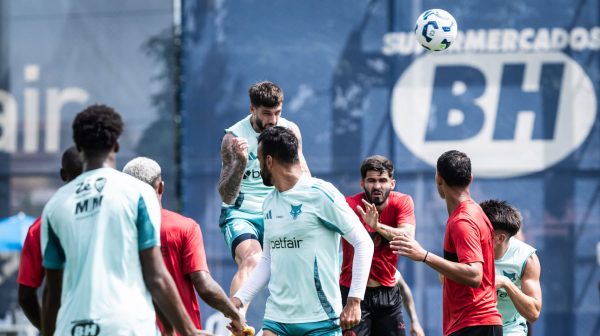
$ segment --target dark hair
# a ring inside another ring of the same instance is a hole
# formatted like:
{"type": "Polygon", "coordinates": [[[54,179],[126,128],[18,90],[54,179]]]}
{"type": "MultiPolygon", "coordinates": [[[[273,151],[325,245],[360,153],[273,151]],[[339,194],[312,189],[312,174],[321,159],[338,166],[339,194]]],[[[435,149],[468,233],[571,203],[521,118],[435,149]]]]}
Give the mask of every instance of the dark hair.
{"type": "Polygon", "coordinates": [[[364,180],[368,171],[376,171],[380,173],[387,171],[390,178],[393,178],[394,170],[394,166],[392,162],[387,158],[383,156],[379,155],[375,155],[367,158],[363,161],[360,168],[361,174],[362,179],[364,180]]]}
{"type": "Polygon", "coordinates": [[[451,150],[442,154],[437,161],[437,171],[440,177],[450,186],[455,186],[464,187],[468,186],[471,180],[471,163],[469,158],[465,153],[455,150],[451,150]]]}
{"type": "Polygon", "coordinates": [[[61,165],[63,170],[71,177],[75,177],[81,174],[83,170],[83,161],[80,153],[74,145],[65,150],[62,156],[61,165]]]}
{"type": "Polygon", "coordinates": [[[268,154],[281,163],[292,164],[299,162],[298,149],[299,143],[295,134],[288,128],[277,126],[265,129],[259,136],[258,139],[258,143],[262,145],[262,154],[264,158],[268,154]]]}
{"type": "Polygon", "coordinates": [[[487,200],[480,203],[481,207],[492,224],[494,230],[500,230],[508,232],[511,237],[515,235],[520,230],[522,223],[522,217],[519,211],[505,201],[501,201],[492,199],[491,200],[487,200]]]}
{"type": "Polygon", "coordinates": [[[122,132],[123,128],[123,122],[120,115],[111,107],[104,105],[91,105],[81,112],[77,114],[72,124],[73,134],[73,139],[78,148],[83,151],[108,151],[114,146],[122,132]]]}
{"type": "Polygon", "coordinates": [[[263,81],[253,84],[249,89],[249,96],[252,106],[258,107],[263,106],[269,108],[275,107],[282,103],[284,98],[283,91],[275,84],[269,81],[263,81]]]}

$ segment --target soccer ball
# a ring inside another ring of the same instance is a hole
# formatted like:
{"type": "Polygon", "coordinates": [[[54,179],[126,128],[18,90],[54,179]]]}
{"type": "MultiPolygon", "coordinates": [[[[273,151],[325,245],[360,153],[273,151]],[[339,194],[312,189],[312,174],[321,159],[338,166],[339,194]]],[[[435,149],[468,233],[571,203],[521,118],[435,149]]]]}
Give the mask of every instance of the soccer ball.
{"type": "Polygon", "coordinates": [[[456,37],[458,28],[455,20],[453,16],[444,10],[440,9],[431,9],[422,13],[417,20],[415,30],[415,35],[418,42],[425,48],[432,51],[439,51],[448,49],[456,37]]]}

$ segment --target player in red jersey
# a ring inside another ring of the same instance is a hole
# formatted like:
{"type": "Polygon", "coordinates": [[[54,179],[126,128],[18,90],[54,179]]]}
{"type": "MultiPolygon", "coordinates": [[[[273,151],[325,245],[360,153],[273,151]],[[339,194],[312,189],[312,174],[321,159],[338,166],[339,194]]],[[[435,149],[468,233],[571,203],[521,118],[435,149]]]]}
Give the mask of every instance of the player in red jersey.
{"type": "MultiPolygon", "coordinates": [[[[39,330],[41,330],[41,313],[40,304],[37,294],[37,290],[42,284],[44,277],[44,270],[42,264],[42,258],[40,242],[41,218],[40,216],[29,228],[21,253],[20,267],[17,282],[19,284],[18,291],[18,297],[19,303],[24,313],[31,323],[39,330]]],[[[75,146],[71,146],[62,155],[60,174],[62,181],[69,182],[79,175],[80,175],[83,169],[83,162],[80,155],[75,146]]]]}
{"type": "Polygon", "coordinates": [[[476,336],[492,336],[502,335],[502,323],[501,316],[496,308],[495,272],[493,239],[494,233],[492,225],[479,205],[470,197],[469,186],[472,180],[470,159],[466,154],[454,150],[443,153],[438,159],[435,179],[439,194],[446,202],[449,217],[447,221],[444,242],[444,258],[425,250],[415,239],[407,235],[398,235],[391,243],[391,247],[400,255],[406,256],[415,261],[422,261],[443,275],[443,333],[447,336],[471,335],[476,336]]]}
{"type": "MultiPolygon", "coordinates": [[[[208,304],[219,311],[232,320],[233,330],[240,331],[244,324],[244,318],[241,314],[231,303],[229,299],[217,282],[210,275],[207,263],[200,226],[193,220],[163,208],[161,212],[161,228],[160,232],[161,250],[165,264],[175,283],[188,314],[198,329],[201,329],[200,311],[195,292],[208,304]]],[[[157,162],[151,159],[143,157],[139,157],[132,160],[125,165],[123,172],[149,184],[155,189],[160,203],[164,190],[164,182],[161,177],[161,169],[157,162]]],[[[167,323],[160,324],[167,319],[160,317],[159,326],[164,335],[172,335],[173,331],[171,325],[167,323]]],[[[157,310],[158,315],[161,311],[157,310]]]]}
{"type": "MultiPolygon", "coordinates": [[[[401,291],[410,291],[401,279],[403,287],[397,286],[396,269],[398,255],[394,254],[390,248],[389,243],[393,237],[405,233],[413,238],[415,231],[415,221],[413,201],[410,196],[394,191],[395,182],[393,178],[394,168],[393,163],[385,157],[377,155],[366,158],[361,165],[361,188],[365,191],[352,196],[346,197],[346,201],[361,219],[362,224],[372,237],[375,248],[364,300],[361,302],[362,318],[360,323],[344,334],[351,335],[367,336],[390,335],[405,335],[405,328],[402,313],[402,298],[401,291]]],[[[342,239],[343,261],[340,282],[343,304],[345,304],[352,278],[352,263],[354,252],[353,246],[342,239]]],[[[421,336],[423,332],[415,312],[413,303],[411,299],[409,308],[411,317],[412,334],[421,336]]]]}

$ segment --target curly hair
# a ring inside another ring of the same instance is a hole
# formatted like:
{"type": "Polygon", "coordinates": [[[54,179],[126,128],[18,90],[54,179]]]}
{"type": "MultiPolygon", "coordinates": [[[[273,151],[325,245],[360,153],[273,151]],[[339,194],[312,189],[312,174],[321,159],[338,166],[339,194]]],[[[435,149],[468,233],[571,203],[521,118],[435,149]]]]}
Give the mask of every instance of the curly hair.
{"type": "Polygon", "coordinates": [[[273,83],[269,81],[264,81],[256,83],[249,88],[249,96],[252,106],[258,107],[263,106],[263,107],[272,108],[277,106],[283,103],[284,97],[283,92],[280,87],[273,83]]]}
{"type": "Polygon", "coordinates": [[[111,107],[104,105],[91,105],[81,112],[77,114],[72,124],[73,134],[73,139],[78,148],[84,151],[106,151],[111,149],[117,141],[123,130],[123,122],[120,115],[111,107]]]}

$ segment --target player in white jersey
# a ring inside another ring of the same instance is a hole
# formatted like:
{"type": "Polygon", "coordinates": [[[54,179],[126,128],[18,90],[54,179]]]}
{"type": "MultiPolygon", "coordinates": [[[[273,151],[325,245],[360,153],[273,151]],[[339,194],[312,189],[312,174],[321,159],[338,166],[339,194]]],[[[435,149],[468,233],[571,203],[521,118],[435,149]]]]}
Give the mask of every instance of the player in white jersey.
{"type": "Polygon", "coordinates": [[[521,229],[522,217],[518,210],[504,201],[488,200],[481,202],[481,207],[494,227],[494,246],[497,294],[498,298],[497,308],[502,316],[503,324],[503,336],[526,336],[528,329],[526,322],[532,323],[538,319],[542,304],[542,293],[540,285],[540,278],[541,268],[539,260],[535,253],[537,249],[513,237],[521,229]]]}
{"type": "Polygon", "coordinates": [[[260,258],[262,250],[263,230],[262,204],[264,199],[274,187],[263,185],[260,168],[257,158],[257,136],[265,129],[276,125],[290,128],[300,140],[299,155],[300,164],[304,172],[309,173],[301,148],[301,137],[299,128],[292,122],[281,117],[283,102],[283,92],[278,86],[271,82],[266,81],[253,84],[249,89],[250,107],[250,114],[226,130],[221,144],[222,169],[218,189],[223,201],[219,225],[238,268],[231,282],[230,295],[234,294],[244,282],[260,258]]]}
{"type": "Polygon", "coordinates": [[[159,247],[160,209],[157,198],[150,186],[128,175],[115,170],[116,156],[119,146],[117,140],[122,131],[123,125],[120,115],[106,105],[93,105],[78,114],[73,123],[73,138],[83,157],[84,173],[57,191],[43,210],[41,232],[43,264],[46,271],[47,287],[44,294],[42,325],[44,335],[137,335],[144,336],[157,334],[154,311],[152,301],[163,311],[182,335],[194,335],[196,331],[181,302],[174,284],[164,265],[159,247]]]}
{"type": "Polygon", "coordinates": [[[360,302],[363,298],[373,253],[373,243],[354,212],[347,204],[344,197],[332,184],[303,174],[298,155],[298,140],[291,130],[281,127],[272,127],[262,132],[258,140],[258,152],[264,185],[276,187],[263,202],[263,216],[265,221],[264,250],[260,261],[248,280],[232,299],[235,305],[240,307],[247,303],[268,283],[269,297],[266,306],[263,326],[264,336],[279,335],[341,335],[340,326],[345,329],[360,323],[360,302]],[[346,306],[342,309],[341,296],[338,285],[339,279],[339,264],[338,251],[341,235],[354,246],[355,252],[352,282],[346,306]]]}

